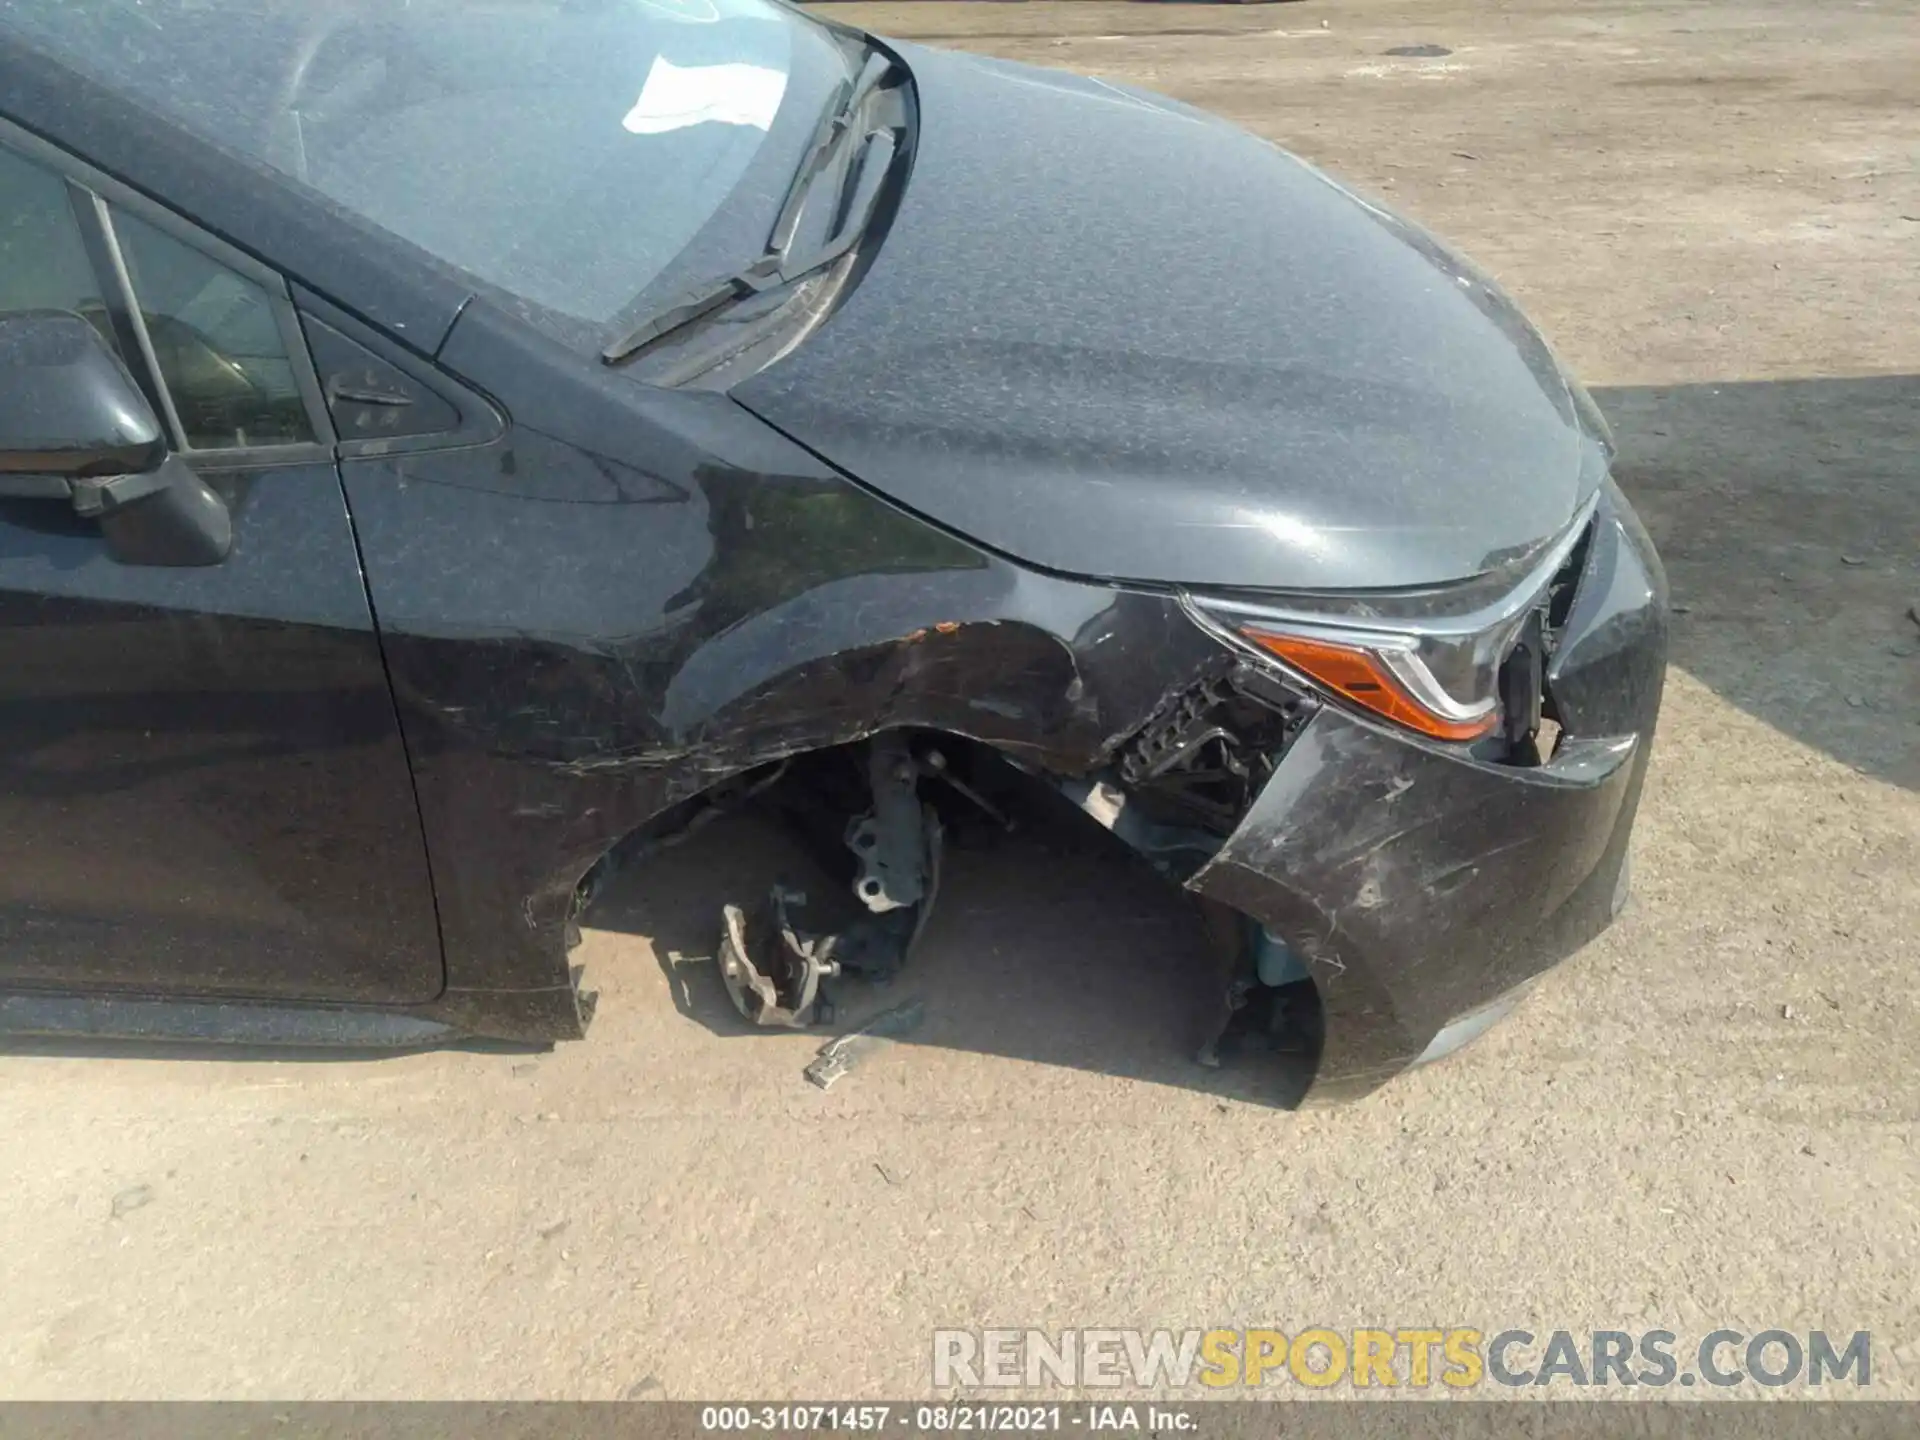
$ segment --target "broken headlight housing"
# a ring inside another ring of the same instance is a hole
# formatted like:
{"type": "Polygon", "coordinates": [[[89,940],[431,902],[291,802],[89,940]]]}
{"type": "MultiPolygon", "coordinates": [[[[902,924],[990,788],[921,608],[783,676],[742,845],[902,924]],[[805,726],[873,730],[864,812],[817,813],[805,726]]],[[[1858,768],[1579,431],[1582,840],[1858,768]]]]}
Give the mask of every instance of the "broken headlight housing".
{"type": "Polygon", "coordinates": [[[1243,649],[1250,647],[1325,693],[1435,740],[1471,743],[1502,728],[1506,710],[1523,703],[1532,708],[1521,731],[1536,725],[1541,638],[1532,640],[1535,681],[1531,696],[1503,695],[1502,669],[1527,636],[1545,636],[1547,615],[1560,579],[1587,535],[1598,498],[1594,496],[1560,535],[1504,566],[1458,585],[1400,592],[1329,592],[1257,598],[1189,594],[1183,598],[1196,621],[1243,649]]]}

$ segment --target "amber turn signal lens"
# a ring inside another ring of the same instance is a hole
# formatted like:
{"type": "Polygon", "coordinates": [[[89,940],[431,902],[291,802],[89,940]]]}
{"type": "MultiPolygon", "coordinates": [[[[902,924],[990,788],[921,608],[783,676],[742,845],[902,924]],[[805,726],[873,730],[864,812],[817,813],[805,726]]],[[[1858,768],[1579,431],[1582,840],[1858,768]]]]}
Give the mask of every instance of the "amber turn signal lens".
{"type": "Polygon", "coordinates": [[[1250,640],[1339,695],[1387,719],[1439,740],[1470,741],[1491,732],[1499,722],[1494,712],[1466,722],[1438,716],[1419,703],[1375,655],[1367,650],[1328,641],[1267,632],[1249,627],[1241,631],[1250,640]]]}

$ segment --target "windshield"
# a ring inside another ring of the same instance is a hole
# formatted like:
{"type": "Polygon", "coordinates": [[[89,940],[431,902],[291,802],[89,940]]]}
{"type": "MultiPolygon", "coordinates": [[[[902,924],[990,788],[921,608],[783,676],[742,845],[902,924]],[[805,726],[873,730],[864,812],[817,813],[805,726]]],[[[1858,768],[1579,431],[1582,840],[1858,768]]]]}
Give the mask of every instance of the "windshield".
{"type": "Polygon", "coordinates": [[[556,314],[595,325],[613,319],[703,235],[719,250],[731,248],[711,231],[738,227],[730,245],[756,254],[821,113],[859,62],[828,29],[771,0],[60,0],[0,0],[0,20],[73,69],[100,80],[214,145],[256,159],[487,284],[556,314]]]}

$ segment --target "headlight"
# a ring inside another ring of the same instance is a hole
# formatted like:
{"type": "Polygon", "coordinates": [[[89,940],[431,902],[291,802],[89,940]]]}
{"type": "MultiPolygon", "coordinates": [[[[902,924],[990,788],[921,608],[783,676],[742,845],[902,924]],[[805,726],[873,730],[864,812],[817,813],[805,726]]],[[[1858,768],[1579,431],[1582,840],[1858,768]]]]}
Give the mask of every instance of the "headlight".
{"type": "Polygon", "coordinates": [[[1597,495],[1560,536],[1509,566],[1458,586],[1419,592],[1335,593],[1256,600],[1190,595],[1185,599],[1199,622],[1239,644],[1251,645],[1330,694],[1432,738],[1463,743],[1492,733],[1501,724],[1500,670],[1531,618],[1546,605],[1555,578],[1587,534],[1597,495]]]}

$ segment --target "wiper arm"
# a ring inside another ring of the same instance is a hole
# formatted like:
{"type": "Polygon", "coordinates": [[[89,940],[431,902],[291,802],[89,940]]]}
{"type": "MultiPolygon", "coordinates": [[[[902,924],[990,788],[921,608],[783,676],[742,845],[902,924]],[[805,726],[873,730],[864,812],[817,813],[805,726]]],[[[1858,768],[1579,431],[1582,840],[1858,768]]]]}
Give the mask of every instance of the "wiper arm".
{"type": "Polygon", "coordinates": [[[763,254],[742,271],[702,285],[683,294],[602,351],[603,364],[617,364],[730,303],[803,278],[833,263],[852,248],[877,202],[879,190],[898,150],[893,131],[884,129],[868,133],[850,171],[855,179],[840,222],[826,242],[796,263],[789,254],[809,190],[838,149],[867,98],[893,68],[894,61],[875,50],[854,80],[842,82],[838,101],[817,132],[812,147],[789,188],[763,254]]]}
{"type": "Polygon", "coordinates": [[[784,255],[791,245],[811,184],[829,162],[867,98],[893,68],[893,61],[877,49],[869,55],[859,74],[851,81],[842,81],[838,89],[836,101],[825,116],[807,156],[790,185],[767,242],[766,253],[784,255]]]}
{"type": "MultiPolygon", "coordinates": [[[[890,129],[869,133],[859,163],[860,169],[845,217],[831,239],[803,259],[783,265],[764,286],[789,283],[830,267],[856,245],[866,229],[897,150],[897,139],[890,129]]],[[[654,377],[655,383],[671,388],[712,367],[712,356],[696,356],[654,377]]],[[[712,304],[674,323],[687,324],[725,302],[725,292],[717,288],[712,304]]]]}
{"type": "Polygon", "coordinates": [[[602,350],[603,364],[616,364],[634,355],[671,333],[702,318],[732,301],[746,298],[780,281],[778,256],[765,255],[745,270],[686,293],[667,307],[651,315],[642,324],[602,350]]]}
{"type": "Polygon", "coordinates": [[[895,130],[884,128],[867,133],[861,151],[852,164],[853,183],[843,206],[843,215],[829,238],[817,249],[798,262],[789,260],[780,267],[783,280],[795,279],[831,264],[852,248],[864,231],[878,203],[879,195],[898,153],[899,141],[895,130]]]}

